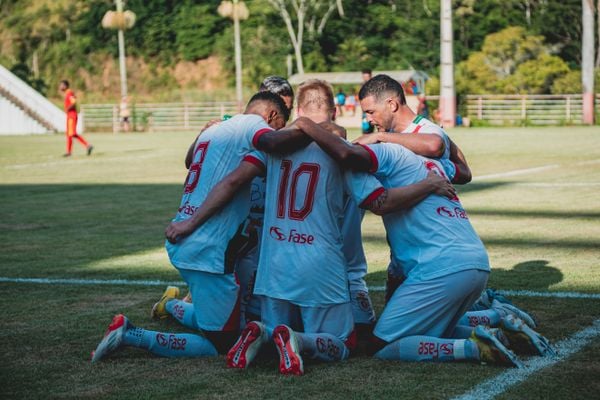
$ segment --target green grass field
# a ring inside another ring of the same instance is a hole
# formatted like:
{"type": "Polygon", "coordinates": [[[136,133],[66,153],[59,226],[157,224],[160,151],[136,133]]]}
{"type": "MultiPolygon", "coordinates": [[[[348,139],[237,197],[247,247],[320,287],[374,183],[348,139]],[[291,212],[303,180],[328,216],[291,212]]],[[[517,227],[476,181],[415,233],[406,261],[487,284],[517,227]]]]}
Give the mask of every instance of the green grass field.
{"type": "MultiPolygon", "coordinates": [[[[96,365],[90,365],[89,357],[114,314],[122,311],[137,325],[160,331],[185,331],[172,321],[155,322],[148,319],[151,306],[160,296],[164,287],[153,286],[37,284],[0,281],[2,320],[0,331],[0,398],[14,399],[53,398],[132,398],[137,399],[278,398],[382,398],[433,399],[460,396],[486,380],[503,374],[504,368],[466,363],[439,364],[384,362],[360,356],[334,366],[308,362],[304,378],[279,377],[275,361],[263,360],[244,372],[226,370],[223,358],[174,360],[157,358],[137,349],[126,349],[96,365]]],[[[87,158],[79,146],[70,160],[61,158],[65,139],[61,136],[0,137],[0,278],[79,278],[83,279],[180,280],[163,250],[164,229],[177,208],[186,171],[182,160],[194,134],[190,133],[118,135],[98,134],[87,136],[97,149],[87,158]]],[[[558,128],[451,130],[452,137],[466,153],[476,180],[459,190],[460,197],[490,254],[493,269],[489,285],[498,289],[600,294],[600,131],[596,128],[558,128]]],[[[600,392],[600,341],[596,335],[589,344],[569,358],[529,375],[521,384],[508,386],[499,399],[596,398],[600,392]]],[[[512,297],[515,303],[537,315],[542,333],[557,343],[600,320],[600,298],[523,297],[512,297]]],[[[364,244],[370,264],[369,285],[380,286],[384,284],[388,251],[380,219],[368,214],[363,224],[364,244]]],[[[383,306],[383,293],[372,292],[378,312],[383,306]]]]}

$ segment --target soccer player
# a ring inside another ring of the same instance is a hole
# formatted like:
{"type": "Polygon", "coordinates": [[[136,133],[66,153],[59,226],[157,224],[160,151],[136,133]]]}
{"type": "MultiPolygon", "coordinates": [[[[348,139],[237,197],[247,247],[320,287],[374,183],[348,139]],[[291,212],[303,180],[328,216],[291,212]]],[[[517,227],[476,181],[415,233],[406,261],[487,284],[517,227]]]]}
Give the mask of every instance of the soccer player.
{"type": "MultiPolygon", "coordinates": [[[[478,298],[485,286],[490,269],[487,253],[481,241],[475,232],[458,198],[449,199],[439,196],[429,196],[407,212],[384,213],[383,218],[393,258],[401,268],[406,280],[394,293],[376,324],[374,350],[376,357],[383,359],[442,361],[449,361],[469,359],[517,366],[521,363],[505,345],[503,331],[512,337],[520,337],[542,348],[544,354],[553,354],[549,344],[537,333],[525,327],[522,321],[507,317],[502,330],[478,326],[474,328],[457,326],[459,320],[478,298]]],[[[358,171],[371,171],[386,188],[408,185],[420,180],[431,170],[445,177],[442,165],[435,161],[422,158],[404,147],[395,144],[351,145],[320,130],[306,131],[322,148],[343,166],[358,171]]],[[[386,130],[390,129],[394,119],[388,111],[404,104],[402,93],[393,79],[382,76],[374,78],[362,87],[359,96],[362,107],[372,121],[386,130]]]]}
{"type": "Polygon", "coordinates": [[[64,95],[64,109],[67,115],[66,136],[67,141],[66,152],[63,156],[69,158],[72,154],[72,146],[73,138],[77,139],[82,145],[86,147],[87,155],[90,156],[93,150],[93,146],[86,141],[82,136],[77,133],[77,122],[78,118],[77,109],[77,101],[74,93],[70,88],[69,82],[66,80],[62,80],[59,85],[59,89],[64,95]]]}
{"type": "MultiPolygon", "coordinates": [[[[361,100],[366,110],[372,110],[367,116],[368,120],[376,127],[378,132],[363,136],[354,142],[359,144],[392,143],[400,144],[417,154],[440,161],[446,174],[453,183],[465,184],[471,181],[471,172],[463,153],[440,126],[416,114],[407,106],[402,86],[387,75],[377,75],[369,85],[378,85],[398,93],[398,102],[393,98],[386,99],[382,104],[377,104],[375,97],[370,96],[361,100]]],[[[502,318],[510,314],[523,320],[530,328],[535,328],[536,324],[532,317],[510,304],[492,299],[488,304],[488,309],[467,312],[461,320],[461,324],[475,326],[483,323],[492,326],[498,326],[502,318]]],[[[388,269],[388,279],[386,283],[386,302],[390,298],[393,292],[404,279],[401,268],[393,259],[388,269]]]]}
{"type": "MultiPolygon", "coordinates": [[[[367,175],[348,174],[345,180],[339,167],[314,144],[293,154],[265,156],[257,153],[257,165],[267,165],[267,194],[265,219],[255,293],[262,296],[262,322],[250,322],[242,332],[240,338],[228,354],[228,367],[245,368],[251,363],[261,345],[272,335],[280,355],[280,372],[284,374],[303,374],[301,351],[313,358],[329,361],[345,359],[350,354],[345,344],[353,328],[352,313],[349,301],[346,261],[343,254],[340,220],[342,216],[344,185],[355,193],[365,207],[388,210],[408,207],[434,191],[453,197],[453,188],[444,180],[433,174],[423,181],[403,190],[384,191],[379,183],[367,175]],[[303,326],[303,333],[296,332],[292,327],[298,329],[299,321],[303,326]]],[[[333,93],[330,86],[322,81],[308,81],[300,86],[298,97],[298,115],[308,118],[300,118],[292,125],[298,125],[303,131],[318,128],[314,121],[328,124],[334,112],[333,93]]],[[[259,171],[247,164],[243,164],[221,182],[198,209],[190,222],[195,230],[226,204],[238,187],[254,178],[259,171]]]]}
{"type": "MultiPolygon", "coordinates": [[[[260,313],[260,300],[253,294],[253,290],[260,251],[260,241],[264,210],[265,178],[259,175],[251,182],[250,210],[244,226],[240,232],[240,251],[237,257],[235,271],[240,283],[240,297],[241,301],[240,310],[240,316],[243,327],[248,321],[259,319],[260,313]]],[[[278,95],[283,101],[287,109],[291,114],[294,98],[293,88],[286,79],[278,76],[268,76],[261,83],[259,91],[263,92],[267,91],[278,95]]],[[[153,318],[165,318],[169,315],[164,308],[165,302],[176,298],[179,294],[179,290],[174,287],[168,287],[160,301],[155,304],[152,311],[153,318]]],[[[184,315],[183,310],[190,307],[186,303],[191,303],[191,297],[188,293],[183,303],[174,306],[175,315],[184,315]]],[[[195,145],[195,141],[189,147],[185,161],[186,169],[190,168],[195,145]]],[[[209,127],[222,121],[212,120],[202,130],[200,134],[209,127]]]]}
{"type": "MultiPolygon", "coordinates": [[[[201,231],[188,231],[185,238],[175,243],[167,243],[167,250],[171,261],[188,285],[194,299],[192,316],[180,315],[181,321],[203,331],[204,336],[188,334],[174,334],[155,332],[133,326],[124,315],[116,315],[93,355],[92,362],[98,361],[123,346],[139,347],[158,355],[172,357],[188,357],[212,355],[226,351],[237,337],[239,326],[239,286],[232,271],[237,251],[237,235],[248,212],[249,186],[239,192],[225,210],[206,224],[201,231]]],[[[297,130],[273,131],[284,126],[290,114],[279,96],[266,92],[255,94],[248,104],[245,113],[206,130],[196,141],[192,164],[187,177],[181,202],[175,221],[180,221],[177,226],[183,226],[213,187],[239,164],[255,146],[271,151],[287,151],[291,144],[295,148],[307,141],[305,136],[297,130]]],[[[178,302],[166,302],[165,306],[170,313],[178,315],[171,309],[178,302]]]]}

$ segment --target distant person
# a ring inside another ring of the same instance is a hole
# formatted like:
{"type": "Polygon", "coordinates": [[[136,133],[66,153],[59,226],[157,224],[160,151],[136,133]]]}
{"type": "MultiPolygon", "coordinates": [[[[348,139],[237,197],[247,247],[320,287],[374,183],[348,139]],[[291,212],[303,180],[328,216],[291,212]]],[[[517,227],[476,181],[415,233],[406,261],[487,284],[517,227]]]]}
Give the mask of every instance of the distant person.
{"type": "Polygon", "coordinates": [[[345,105],[346,101],[346,94],[342,91],[344,90],[340,88],[338,92],[335,97],[336,101],[334,102],[336,105],[337,111],[337,115],[342,116],[343,116],[343,109],[345,105]]]}
{"type": "Polygon", "coordinates": [[[67,146],[67,151],[62,157],[70,157],[72,153],[72,146],[73,138],[77,139],[82,145],[86,147],[88,157],[92,152],[93,146],[87,142],[83,137],[78,134],[76,130],[78,117],[77,110],[76,98],[73,92],[69,87],[69,82],[66,80],[62,80],[59,85],[59,90],[63,93],[65,98],[64,103],[64,108],[67,115],[67,126],[66,130],[67,146]]]}
{"type": "Polygon", "coordinates": [[[354,90],[352,90],[349,95],[346,96],[345,105],[345,109],[347,112],[351,112],[351,115],[354,116],[356,112],[356,96],[354,90]]]}
{"type": "MultiPolygon", "coordinates": [[[[365,134],[373,133],[374,131],[374,127],[367,119],[366,114],[363,110],[362,114],[361,125],[362,133],[365,134]]],[[[362,72],[362,78],[364,84],[372,78],[372,70],[370,69],[363,69],[362,72]]]]}
{"type": "Polygon", "coordinates": [[[120,106],[119,109],[119,114],[121,119],[121,123],[122,129],[125,133],[130,131],[130,123],[129,119],[130,117],[129,100],[128,96],[123,96],[121,100],[120,106]]]}

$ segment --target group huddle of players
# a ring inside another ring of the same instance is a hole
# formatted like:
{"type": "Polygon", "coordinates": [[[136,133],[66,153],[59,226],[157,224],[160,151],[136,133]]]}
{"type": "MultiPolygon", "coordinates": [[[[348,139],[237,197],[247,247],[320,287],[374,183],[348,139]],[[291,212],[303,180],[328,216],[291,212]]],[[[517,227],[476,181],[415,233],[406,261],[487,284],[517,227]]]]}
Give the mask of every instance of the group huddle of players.
{"type": "Polygon", "coordinates": [[[188,173],[178,214],[166,230],[166,247],[171,261],[189,287],[189,295],[180,300],[178,287],[169,287],[152,309],[153,318],[172,318],[201,334],[163,333],[136,327],[122,314],[115,316],[92,356],[93,363],[125,346],[135,346],[165,357],[193,357],[225,354],[228,368],[247,368],[263,348],[266,356],[275,344],[281,374],[303,375],[303,357],[331,362],[348,359],[359,341],[369,354],[381,359],[412,361],[449,361],[472,360],[520,367],[516,353],[550,356],[556,353],[545,338],[533,330],[537,322],[502,296],[486,288],[490,268],[487,253],[459,200],[453,185],[468,183],[472,176],[463,154],[441,127],[411,112],[400,84],[387,75],[377,75],[364,84],[359,93],[361,108],[377,131],[350,143],[345,139],[346,131],[335,124],[335,107],[331,85],[321,80],[306,81],[297,88],[297,118],[287,126],[295,93],[284,78],[268,77],[242,113],[222,122],[209,124],[191,146],[186,158],[188,173]],[[366,209],[382,217],[391,251],[385,309],[376,319],[364,278],[367,272],[360,225],[366,209]]]}

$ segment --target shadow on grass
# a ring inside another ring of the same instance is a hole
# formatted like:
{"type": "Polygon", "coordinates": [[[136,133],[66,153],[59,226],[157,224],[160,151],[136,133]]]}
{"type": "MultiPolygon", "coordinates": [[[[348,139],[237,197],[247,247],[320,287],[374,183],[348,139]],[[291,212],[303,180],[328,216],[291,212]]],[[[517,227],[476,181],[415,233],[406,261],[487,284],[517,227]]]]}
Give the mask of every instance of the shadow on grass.
{"type": "MultiPolygon", "coordinates": [[[[519,263],[508,269],[492,269],[487,286],[503,289],[544,291],[549,289],[549,287],[562,281],[564,276],[561,271],[556,268],[551,266],[547,260],[532,260],[519,263]]],[[[367,274],[366,278],[370,285],[384,285],[387,278],[387,271],[378,271],[376,272],[367,274]]]]}
{"type": "MultiPolygon", "coordinates": [[[[100,260],[138,253],[164,246],[164,229],[175,214],[181,197],[182,186],[177,184],[140,184],[136,185],[116,184],[65,185],[0,185],[0,220],[2,224],[0,235],[3,250],[0,254],[1,274],[5,276],[35,277],[64,276],[74,271],[85,272],[85,266],[100,260]]],[[[144,270],[132,272],[142,278],[144,270]]],[[[102,271],[89,271],[93,274],[102,274],[102,271]]]]}

